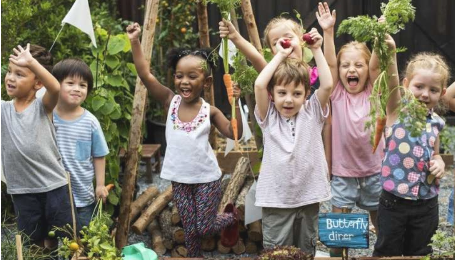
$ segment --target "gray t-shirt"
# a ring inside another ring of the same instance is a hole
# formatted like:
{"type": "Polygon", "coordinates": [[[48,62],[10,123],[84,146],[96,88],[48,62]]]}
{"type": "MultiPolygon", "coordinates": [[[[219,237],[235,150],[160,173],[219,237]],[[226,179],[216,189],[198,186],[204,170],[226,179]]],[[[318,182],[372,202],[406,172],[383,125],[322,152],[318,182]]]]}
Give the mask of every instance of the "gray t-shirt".
{"type": "Polygon", "coordinates": [[[20,113],[16,112],[13,101],[1,101],[1,132],[2,170],[5,175],[7,184],[7,193],[12,194],[39,193],[53,190],[67,184],[66,173],[57,146],[54,126],[46,113],[44,106],[41,99],[35,99],[25,110],[20,113]]]}

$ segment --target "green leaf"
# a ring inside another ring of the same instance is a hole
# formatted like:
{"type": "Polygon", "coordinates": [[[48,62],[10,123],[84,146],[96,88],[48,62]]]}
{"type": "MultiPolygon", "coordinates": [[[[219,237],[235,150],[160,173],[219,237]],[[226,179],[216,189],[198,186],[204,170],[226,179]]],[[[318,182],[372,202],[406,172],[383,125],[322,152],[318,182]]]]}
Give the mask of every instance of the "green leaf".
{"type": "Polygon", "coordinates": [[[98,97],[94,97],[92,101],[92,107],[94,111],[98,111],[101,107],[103,107],[106,101],[106,99],[96,96],[98,97]]]}
{"type": "Polygon", "coordinates": [[[123,80],[122,76],[118,75],[108,75],[107,78],[107,82],[109,85],[118,87],[123,86],[123,80]]]}
{"type": "Polygon", "coordinates": [[[114,56],[110,56],[110,55],[106,57],[105,62],[109,67],[113,69],[117,67],[118,66],[120,62],[118,58],[114,56]]]}
{"type": "Polygon", "coordinates": [[[104,115],[109,115],[114,109],[114,105],[115,107],[116,103],[110,100],[108,101],[106,101],[104,105],[101,107],[100,112],[104,115]]]}
{"type": "Polygon", "coordinates": [[[107,49],[109,54],[114,55],[118,53],[124,49],[126,42],[122,37],[116,36],[114,36],[110,38],[107,49]]]}
{"type": "Polygon", "coordinates": [[[304,52],[304,61],[305,63],[309,63],[313,58],[313,54],[312,54],[311,50],[306,47],[303,48],[304,52]]]}
{"type": "Polygon", "coordinates": [[[115,193],[111,192],[110,194],[109,192],[108,199],[108,200],[111,204],[116,205],[119,203],[119,199],[117,195],[115,193]]]}
{"type": "Polygon", "coordinates": [[[124,45],[123,52],[129,52],[131,49],[131,44],[128,37],[126,33],[118,35],[118,37],[123,38],[125,43],[124,45]]]}
{"type": "Polygon", "coordinates": [[[131,71],[134,76],[137,76],[137,71],[134,64],[132,63],[127,63],[127,68],[131,71]]]}

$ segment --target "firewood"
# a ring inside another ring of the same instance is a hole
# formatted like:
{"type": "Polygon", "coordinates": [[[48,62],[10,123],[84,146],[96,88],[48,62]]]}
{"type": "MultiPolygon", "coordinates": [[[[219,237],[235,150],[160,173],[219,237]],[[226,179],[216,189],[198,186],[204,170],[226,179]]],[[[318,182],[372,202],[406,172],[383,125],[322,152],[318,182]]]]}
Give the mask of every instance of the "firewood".
{"type": "Polygon", "coordinates": [[[239,194],[235,203],[235,205],[237,209],[239,214],[238,213],[239,219],[240,221],[244,221],[245,217],[245,202],[246,196],[252,185],[254,180],[253,178],[247,178],[239,194]]]}
{"type": "Polygon", "coordinates": [[[167,239],[169,238],[162,237],[163,241],[163,244],[167,250],[172,250],[174,247],[174,241],[171,239],[167,239]]]}
{"type": "Polygon", "coordinates": [[[172,212],[171,219],[171,223],[174,225],[178,225],[180,223],[181,219],[177,209],[176,205],[173,205],[171,212],[172,212]]]}
{"type": "Polygon", "coordinates": [[[180,244],[184,244],[185,242],[185,236],[184,231],[182,227],[174,226],[172,228],[171,226],[171,231],[172,237],[175,242],[175,243],[180,244]]]}
{"type": "Polygon", "coordinates": [[[221,189],[223,195],[224,193],[225,192],[228,185],[230,181],[230,177],[226,177],[228,178],[224,178],[221,182],[221,189]]]}
{"type": "Polygon", "coordinates": [[[231,250],[231,248],[230,247],[226,247],[221,244],[221,240],[218,240],[217,243],[217,251],[222,254],[228,254],[231,250]]]}
{"type": "Polygon", "coordinates": [[[253,241],[257,242],[262,241],[263,237],[262,232],[262,225],[259,219],[258,221],[248,224],[248,238],[253,241]]]}
{"type": "Polygon", "coordinates": [[[251,239],[246,239],[245,242],[245,253],[250,254],[257,254],[258,252],[258,247],[256,243],[256,242],[249,240],[251,239]]]}
{"type": "Polygon", "coordinates": [[[238,255],[245,253],[245,245],[242,238],[239,238],[236,244],[236,245],[233,246],[232,249],[233,252],[238,255]]]}
{"type": "Polygon", "coordinates": [[[161,231],[160,231],[159,228],[155,229],[154,229],[151,234],[152,240],[151,238],[152,244],[152,249],[160,256],[164,255],[165,254],[167,249],[166,248],[163,243],[163,240],[161,231]]]}
{"type": "Polygon", "coordinates": [[[158,196],[135,222],[132,227],[132,230],[137,234],[142,234],[142,233],[150,222],[163,210],[172,199],[173,195],[171,186],[169,186],[165,191],[158,196]]]}
{"type": "Polygon", "coordinates": [[[156,197],[158,196],[159,192],[158,188],[154,186],[151,186],[141,194],[136,200],[132,202],[131,207],[130,218],[129,216],[130,222],[133,222],[135,219],[146,205],[152,200],[156,197]]]}
{"type": "Polygon", "coordinates": [[[161,229],[159,225],[158,219],[156,218],[147,226],[147,230],[150,235],[151,235],[153,231],[157,229],[161,230],[161,229]]]}
{"type": "Polygon", "coordinates": [[[177,258],[182,257],[186,258],[188,253],[186,247],[182,245],[177,245],[173,250],[172,248],[171,255],[172,257],[176,257],[177,258]]]}
{"type": "Polygon", "coordinates": [[[237,161],[236,167],[229,183],[224,193],[220,204],[218,210],[221,214],[225,207],[228,203],[235,203],[240,189],[243,185],[248,172],[250,170],[249,161],[247,157],[242,157],[237,161]]]}
{"type": "Polygon", "coordinates": [[[216,241],[215,237],[211,236],[209,237],[204,237],[202,240],[201,249],[204,251],[209,252],[213,251],[216,247],[216,241]]]}

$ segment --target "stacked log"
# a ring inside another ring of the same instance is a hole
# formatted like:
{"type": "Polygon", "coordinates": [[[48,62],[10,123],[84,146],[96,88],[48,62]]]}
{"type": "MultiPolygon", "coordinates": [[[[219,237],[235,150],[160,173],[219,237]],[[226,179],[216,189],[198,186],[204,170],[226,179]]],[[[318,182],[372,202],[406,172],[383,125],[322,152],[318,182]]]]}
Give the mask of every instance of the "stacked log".
{"type": "MultiPolygon", "coordinates": [[[[157,189],[153,187],[144,192],[133,204],[140,208],[145,208],[132,226],[133,232],[140,234],[146,230],[150,234],[151,238],[152,249],[160,256],[164,255],[167,251],[173,257],[179,258],[186,257],[188,253],[185,245],[185,236],[180,215],[175,204],[171,203],[172,197],[172,188],[170,187],[158,195],[157,189]]],[[[243,156],[238,161],[234,171],[229,178],[223,178],[221,185],[223,197],[218,210],[221,214],[227,203],[233,203],[239,212],[239,224],[240,238],[234,247],[224,247],[220,241],[220,234],[216,234],[203,238],[201,248],[203,251],[210,252],[216,250],[223,254],[232,253],[240,255],[244,253],[255,254],[259,252],[262,246],[262,229],[260,220],[245,226],[244,222],[245,206],[245,198],[254,181],[250,172],[249,160],[243,156]]],[[[136,209],[135,212],[141,212],[136,209]]]]}

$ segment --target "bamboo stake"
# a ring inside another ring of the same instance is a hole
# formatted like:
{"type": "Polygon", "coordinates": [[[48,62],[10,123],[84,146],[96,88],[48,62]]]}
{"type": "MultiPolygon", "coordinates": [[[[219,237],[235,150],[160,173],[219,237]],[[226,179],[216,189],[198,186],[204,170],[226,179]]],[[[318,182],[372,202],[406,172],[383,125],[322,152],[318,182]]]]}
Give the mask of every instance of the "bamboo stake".
{"type": "Polygon", "coordinates": [[[71,208],[72,219],[73,229],[73,239],[75,240],[77,239],[76,228],[76,219],[74,206],[73,199],[72,190],[71,185],[70,174],[71,173],[67,172],[67,178],[68,184],[69,196],[71,208]]]}
{"type": "MultiPolygon", "coordinates": [[[[119,219],[116,235],[116,246],[120,249],[124,247],[127,243],[127,238],[129,230],[131,204],[135,187],[138,160],[141,158],[138,152],[141,141],[141,133],[144,116],[144,112],[147,95],[147,91],[139,77],[138,77],[136,81],[135,93],[134,97],[131,122],[131,126],[129,138],[129,143],[127,151],[127,159],[124,179],[123,183],[119,219]]],[[[143,29],[143,32],[141,44],[145,58],[150,63],[152,50],[159,4],[159,0],[147,0],[143,29]]]]}
{"type": "Polygon", "coordinates": [[[16,240],[16,248],[17,252],[18,260],[23,260],[22,246],[21,235],[18,234],[15,236],[16,240]]]}

